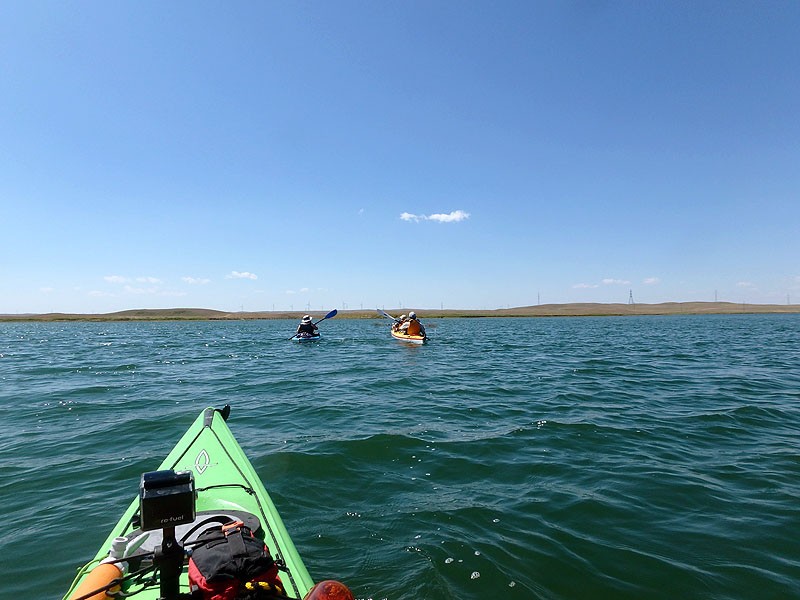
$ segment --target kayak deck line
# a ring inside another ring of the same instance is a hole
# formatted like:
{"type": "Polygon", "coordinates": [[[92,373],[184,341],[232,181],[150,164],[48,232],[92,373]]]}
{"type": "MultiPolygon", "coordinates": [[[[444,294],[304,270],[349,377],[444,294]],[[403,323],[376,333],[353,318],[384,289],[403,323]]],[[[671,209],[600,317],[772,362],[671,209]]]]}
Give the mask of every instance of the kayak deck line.
{"type": "Polygon", "coordinates": [[[295,335],[292,339],[297,342],[303,343],[304,342],[311,342],[320,341],[322,338],[321,333],[316,335],[295,335]]]}

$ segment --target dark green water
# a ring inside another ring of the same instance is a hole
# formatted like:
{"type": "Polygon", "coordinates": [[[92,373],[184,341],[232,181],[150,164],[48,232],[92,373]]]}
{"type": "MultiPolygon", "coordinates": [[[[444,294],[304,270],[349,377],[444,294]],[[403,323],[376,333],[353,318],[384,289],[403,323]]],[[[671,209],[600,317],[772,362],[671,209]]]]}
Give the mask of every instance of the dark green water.
{"type": "Polygon", "coordinates": [[[5,525],[0,533],[0,596],[60,599],[78,567],[91,557],[136,492],[140,474],[156,467],[204,406],[233,405],[230,426],[263,479],[314,579],[341,578],[360,599],[797,598],[800,581],[800,315],[445,320],[426,322],[433,341],[425,346],[409,346],[389,338],[386,321],[329,320],[320,326],[327,339],[315,345],[286,342],[296,324],[285,321],[252,322],[0,324],[0,514],[5,525]]]}

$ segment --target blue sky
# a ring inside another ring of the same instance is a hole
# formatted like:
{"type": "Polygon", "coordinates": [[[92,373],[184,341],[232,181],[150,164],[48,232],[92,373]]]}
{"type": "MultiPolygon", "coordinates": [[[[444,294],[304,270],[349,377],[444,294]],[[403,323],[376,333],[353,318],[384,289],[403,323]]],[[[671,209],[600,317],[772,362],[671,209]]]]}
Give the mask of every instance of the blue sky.
{"type": "Polygon", "coordinates": [[[494,308],[568,302],[618,302],[721,301],[786,304],[800,302],[800,2],[554,2],[350,2],[0,2],[0,313],[51,312],[101,313],[134,308],[193,307],[248,311],[347,308],[494,308]]]}

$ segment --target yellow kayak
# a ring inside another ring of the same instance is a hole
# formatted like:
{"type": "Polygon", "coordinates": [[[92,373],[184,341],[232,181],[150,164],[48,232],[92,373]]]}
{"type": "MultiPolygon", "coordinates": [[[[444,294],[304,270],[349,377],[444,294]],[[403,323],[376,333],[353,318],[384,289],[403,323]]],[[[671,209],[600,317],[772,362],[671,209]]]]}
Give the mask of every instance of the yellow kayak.
{"type": "MultiPolygon", "coordinates": [[[[399,340],[416,344],[422,344],[426,342],[428,338],[423,328],[419,322],[415,320],[408,324],[408,327],[413,328],[411,335],[406,330],[400,329],[401,320],[395,318],[381,309],[376,309],[378,313],[382,316],[392,320],[394,322],[390,330],[392,337],[399,340]]],[[[415,313],[408,313],[412,315],[415,313]]]]}
{"type": "Polygon", "coordinates": [[[390,334],[396,339],[417,344],[424,344],[427,340],[427,336],[423,334],[410,335],[405,332],[392,329],[390,334]]]}

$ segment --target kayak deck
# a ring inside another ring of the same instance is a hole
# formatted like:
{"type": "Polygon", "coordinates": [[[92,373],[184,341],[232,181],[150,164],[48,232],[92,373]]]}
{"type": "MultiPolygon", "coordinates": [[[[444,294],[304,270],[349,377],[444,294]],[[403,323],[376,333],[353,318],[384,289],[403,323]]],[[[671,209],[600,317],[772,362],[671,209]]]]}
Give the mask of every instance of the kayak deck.
{"type": "Polygon", "coordinates": [[[294,336],[293,340],[299,342],[312,342],[321,340],[321,334],[312,335],[306,334],[299,334],[294,336]]]}
{"type": "MultiPolygon", "coordinates": [[[[197,495],[195,524],[211,515],[225,515],[243,513],[256,516],[261,528],[255,533],[262,538],[276,562],[282,561],[286,568],[278,571],[287,595],[294,598],[303,598],[312,586],[313,582],[294,545],[266,489],[228,427],[222,414],[229,411],[227,407],[223,412],[209,407],[203,411],[160,465],[158,470],[193,471],[197,495]]],[[[139,501],[136,497],[113,529],[93,560],[80,570],[64,599],[69,597],[91,569],[107,556],[113,540],[120,536],[129,536],[137,530],[134,522],[139,509],[139,501]]],[[[143,600],[160,598],[159,586],[150,584],[140,591],[135,586],[125,592],[136,592],[136,598],[143,600]]],[[[189,592],[186,560],[180,578],[180,592],[189,592]]]]}
{"type": "Polygon", "coordinates": [[[426,335],[418,334],[420,335],[410,335],[402,331],[392,329],[391,332],[392,337],[396,339],[412,343],[421,344],[425,343],[428,339],[426,335]]]}

